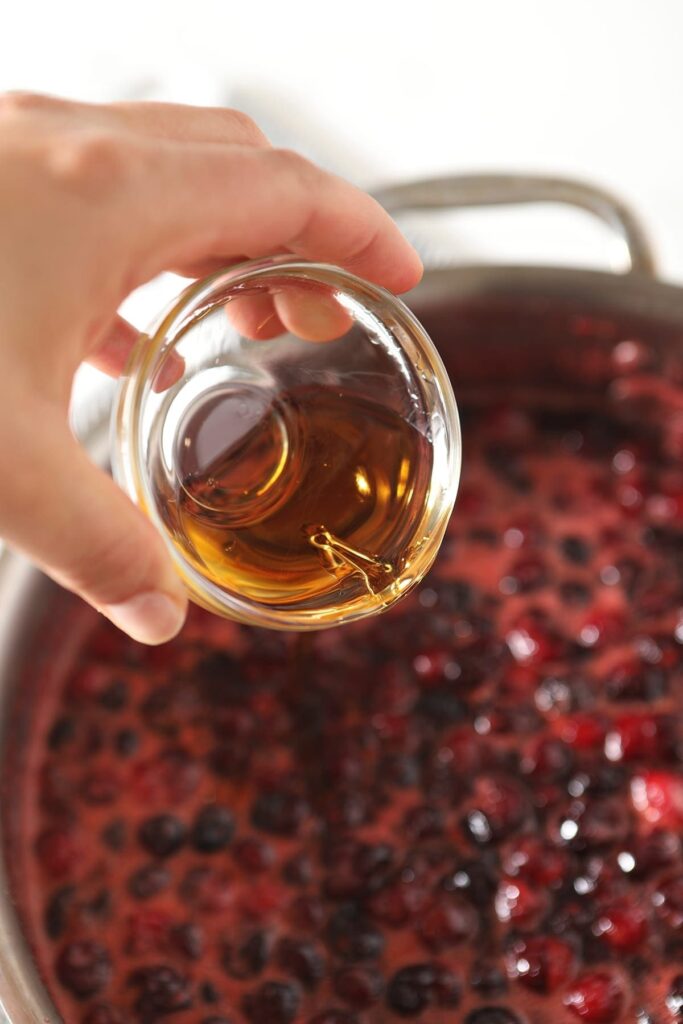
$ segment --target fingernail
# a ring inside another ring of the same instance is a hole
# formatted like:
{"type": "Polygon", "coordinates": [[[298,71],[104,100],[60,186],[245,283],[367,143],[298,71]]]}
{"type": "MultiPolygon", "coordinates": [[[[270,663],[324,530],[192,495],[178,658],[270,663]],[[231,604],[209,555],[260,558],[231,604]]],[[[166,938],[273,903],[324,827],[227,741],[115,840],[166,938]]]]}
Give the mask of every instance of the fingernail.
{"type": "Polygon", "coordinates": [[[135,640],[150,645],[158,645],[173,638],[180,631],[185,619],[185,608],[169,596],[161,592],[146,592],[135,596],[127,601],[105,607],[101,610],[113,623],[135,640]]]}

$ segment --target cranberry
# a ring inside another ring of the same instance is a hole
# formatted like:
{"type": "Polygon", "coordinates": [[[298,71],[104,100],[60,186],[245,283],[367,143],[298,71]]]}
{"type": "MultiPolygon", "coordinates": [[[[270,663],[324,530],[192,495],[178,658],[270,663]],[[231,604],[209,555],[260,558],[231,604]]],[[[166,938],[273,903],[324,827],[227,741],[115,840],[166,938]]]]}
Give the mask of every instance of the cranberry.
{"type": "Polygon", "coordinates": [[[539,935],[516,941],[508,958],[508,964],[511,975],[528,987],[545,994],[549,993],[566,984],[573,975],[576,959],[574,951],[566,942],[549,935],[539,935]]]}
{"type": "Polygon", "coordinates": [[[428,896],[425,889],[413,876],[399,876],[390,880],[376,891],[371,897],[369,903],[372,916],[385,925],[396,928],[406,924],[424,905],[428,896]]]}
{"type": "Polygon", "coordinates": [[[440,809],[434,806],[423,804],[409,809],[404,815],[403,826],[409,836],[414,840],[429,838],[434,838],[442,834],[444,829],[444,816],[440,809]]]}
{"type": "Polygon", "coordinates": [[[595,849],[615,843],[623,843],[630,831],[630,821],[628,811],[620,799],[613,797],[604,797],[579,800],[570,808],[568,813],[560,821],[557,840],[576,849],[595,849]]]}
{"type": "Polygon", "coordinates": [[[205,946],[203,930],[196,924],[188,922],[172,927],[170,935],[171,942],[181,955],[190,960],[198,961],[202,958],[205,946]]]}
{"type": "Polygon", "coordinates": [[[662,758],[670,750],[674,724],[670,720],[657,715],[641,713],[631,713],[618,716],[605,740],[605,753],[609,760],[615,762],[662,758]]]}
{"type": "Polygon", "coordinates": [[[260,873],[268,870],[273,864],[275,860],[275,852],[269,844],[253,837],[247,837],[236,840],[232,848],[232,854],[237,864],[247,872],[260,873]]]}
{"type": "Polygon", "coordinates": [[[579,629],[577,639],[582,646],[589,648],[605,645],[619,641],[623,638],[625,627],[624,615],[620,611],[606,609],[600,610],[596,609],[585,618],[579,629]]]}
{"type": "Polygon", "coordinates": [[[567,876],[569,868],[569,858],[565,851],[557,848],[540,837],[529,835],[512,841],[503,851],[501,861],[504,872],[514,878],[518,877],[531,885],[554,888],[560,885],[567,876]]]}
{"type": "Polygon", "coordinates": [[[313,866],[310,857],[305,853],[298,853],[285,862],[282,869],[282,876],[284,881],[293,886],[301,886],[306,885],[311,882],[313,875],[313,866]]]}
{"type": "Polygon", "coordinates": [[[165,946],[171,920],[168,914],[161,910],[151,908],[143,910],[136,911],[128,916],[126,920],[126,931],[123,945],[126,953],[130,955],[144,955],[161,951],[165,946]]]}
{"type": "Polygon", "coordinates": [[[418,933],[424,945],[429,949],[436,952],[449,948],[465,941],[471,943],[477,929],[477,918],[471,906],[464,898],[443,892],[439,895],[436,901],[421,914],[418,923],[418,933]]]}
{"type": "Polygon", "coordinates": [[[141,806],[164,804],[171,807],[184,802],[196,791],[201,779],[201,765],[182,748],[170,748],[155,757],[139,762],[132,766],[131,777],[131,788],[141,806]]]}
{"type": "Polygon", "coordinates": [[[284,791],[273,790],[260,795],[254,803],[251,813],[251,821],[255,828],[279,836],[292,836],[296,834],[304,821],[309,816],[309,808],[305,800],[296,794],[284,791]]]}
{"type": "Polygon", "coordinates": [[[91,940],[83,940],[69,943],[62,948],[56,963],[56,971],[59,982],[78,999],[85,999],[100,992],[108,985],[111,975],[111,962],[108,951],[100,944],[91,940]]]}
{"type": "Polygon", "coordinates": [[[611,1024],[619,1020],[624,1007],[625,997],[623,987],[618,978],[608,971],[597,970],[584,973],[578,978],[565,999],[565,1005],[578,1017],[592,1024],[611,1024]]]}
{"type": "Polygon", "coordinates": [[[381,994],[383,986],[381,975],[377,971],[363,967],[349,967],[338,970],[333,979],[333,987],[336,994],[342,1001],[355,1010],[362,1010],[367,1009],[376,1003],[381,994]]]}
{"type": "Polygon", "coordinates": [[[466,827],[471,837],[478,843],[485,843],[502,839],[521,827],[530,817],[530,806],[527,794],[519,783],[510,777],[484,775],[475,780],[472,807],[467,816],[466,827]]]}
{"type": "Polygon", "coordinates": [[[522,759],[520,767],[522,772],[542,782],[559,782],[567,778],[572,772],[575,761],[574,755],[568,744],[560,739],[543,736],[532,741],[522,759]]]}
{"type": "Polygon", "coordinates": [[[128,985],[136,990],[135,1008],[140,1017],[153,1020],[158,1016],[169,1014],[190,1008],[193,1003],[191,985],[189,979],[173,968],[165,965],[152,965],[135,970],[129,975],[128,985]]]}
{"type": "Polygon", "coordinates": [[[294,926],[303,930],[318,929],[324,921],[325,914],[322,902],[317,897],[310,895],[302,895],[293,900],[289,908],[289,918],[294,926]]]}
{"type": "Polygon", "coordinates": [[[547,908],[547,896],[542,889],[533,888],[518,878],[516,879],[504,879],[500,882],[495,899],[495,908],[498,919],[504,923],[510,923],[521,929],[535,928],[547,908]]]}
{"type": "Polygon", "coordinates": [[[235,822],[232,812],[227,808],[218,804],[207,804],[201,808],[194,822],[191,833],[191,842],[194,848],[203,853],[213,853],[224,849],[232,840],[235,829],[235,822]]]}
{"type": "Polygon", "coordinates": [[[171,881],[171,877],[167,869],[161,865],[154,863],[144,866],[133,872],[128,881],[128,890],[135,899],[144,900],[151,898],[168,887],[171,881]]]}
{"type": "Polygon", "coordinates": [[[544,618],[530,615],[521,618],[506,636],[506,641],[512,655],[518,663],[532,665],[543,665],[560,657],[562,653],[562,646],[557,634],[544,618]]]}
{"type": "Polygon", "coordinates": [[[649,929],[647,917],[642,906],[632,899],[624,898],[612,902],[602,909],[595,926],[596,934],[601,935],[610,946],[618,952],[633,953],[643,944],[647,937],[649,929]]]}
{"type": "Polygon", "coordinates": [[[660,827],[676,831],[683,828],[683,777],[670,772],[655,770],[646,770],[631,779],[631,797],[634,808],[645,825],[651,828],[660,827]]]}
{"type": "Polygon", "coordinates": [[[652,897],[652,901],[658,916],[672,932],[678,932],[683,930],[683,875],[677,874],[660,881],[652,897]]]}
{"type": "Polygon", "coordinates": [[[36,841],[36,853],[42,867],[47,875],[52,878],[57,879],[73,874],[78,867],[82,856],[81,846],[73,830],[62,826],[55,826],[41,832],[36,841]]]}
{"type": "Polygon", "coordinates": [[[167,814],[159,814],[145,820],[138,830],[138,839],[141,845],[152,855],[162,858],[171,856],[183,846],[187,833],[186,826],[175,816],[167,814]]]}
{"type": "Polygon", "coordinates": [[[237,944],[225,943],[222,948],[221,963],[222,967],[231,977],[241,980],[254,977],[260,974],[269,962],[272,944],[269,934],[265,931],[260,929],[250,933],[247,937],[237,944]]]}
{"type": "Polygon", "coordinates": [[[120,794],[121,786],[119,778],[115,772],[110,769],[106,770],[93,769],[85,774],[80,786],[80,795],[84,802],[90,805],[104,805],[114,802],[120,794]]]}
{"type": "Polygon", "coordinates": [[[557,720],[554,724],[554,730],[561,740],[576,751],[586,751],[597,750],[603,746],[607,730],[607,725],[604,719],[597,715],[584,713],[577,713],[557,720]]]}
{"type": "Polygon", "coordinates": [[[644,879],[650,877],[654,872],[671,866],[680,860],[681,854],[681,843],[679,837],[672,832],[657,830],[647,835],[633,838],[619,853],[617,859],[620,867],[625,874],[636,879],[644,879]]]}
{"type": "Polygon", "coordinates": [[[226,872],[206,866],[199,866],[188,870],[180,885],[180,896],[187,903],[201,912],[220,913],[230,907],[234,899],[234,892],[231,876],[226,872]]]}
{"type": "Polygon", "coordinates": [[[276,958],[279,965],[286,973],[292,976],[308,989],[312,989],[316,987],[323,977],[325,972],[325,963],[318,951],[312,943],[301,939],[283,938],[279,943],[276,950],[276,958]]]}
{"type": "Polygon", "coordinates": [[[242,1008],[250,1024],[289,1024],[296,1016],[299,1008],[300,998],[297,988],[289,984],[275,981],[268,981],[246,995],[242,1002],[242,1008]]]}

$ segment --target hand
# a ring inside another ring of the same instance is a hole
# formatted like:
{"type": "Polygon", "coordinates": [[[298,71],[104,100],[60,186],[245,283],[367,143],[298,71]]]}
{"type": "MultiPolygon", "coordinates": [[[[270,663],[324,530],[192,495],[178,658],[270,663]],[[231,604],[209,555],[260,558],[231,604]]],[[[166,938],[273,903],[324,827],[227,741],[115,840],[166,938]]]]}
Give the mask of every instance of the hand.
{"type": "Polygon", "coordinates": [[[163,643],[182,627],[187,597],[155,528],[103,472],[93,466],[68,429],[67,414],[73,375],[83,359],[114,375],[120,373],[137,333],[115,313],[128,292],[166,269],[196,277],[235,260],[284,252],[335,263],[398,293],[415,285],[421,274],[420,260],[385,212],[367,195],[289,151],[274,149],[248,117],[234,111],[153,104],[94,106],[29,95],[0,96],[0,226],[0,536],[34,560],[57,581],[83,597],[133,637],[147,643],[163,643]]]}

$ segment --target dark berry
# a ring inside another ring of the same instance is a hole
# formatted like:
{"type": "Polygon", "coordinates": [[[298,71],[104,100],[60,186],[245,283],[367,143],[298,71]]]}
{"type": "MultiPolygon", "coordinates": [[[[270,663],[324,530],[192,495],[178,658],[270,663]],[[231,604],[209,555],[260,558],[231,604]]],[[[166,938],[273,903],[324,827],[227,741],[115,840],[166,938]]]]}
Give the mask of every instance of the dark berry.
{"type": "Polygon", "coordinates": [[[154,965],[140,968],[129,974],[128,985],[137,990],[135,1006],[137,1012],[143,1020],[153,1020],[158,1016],[163,1016],[188,1009],[193,1005],[192,990],[190,980],[173,968],[165,965],[154,965]]]}
{"type": "Polygon", "coordinates": [[[201,1019],[200,1024],[233,1024],[233,1020],[224,1016],[215,1015],[211,1015],[201,1019]]]}
{"type": "Polygon", "coordinates": [[[376,971],[370,968],[356,966],[344,968],[337,971],[333,979],[333,987],[336,994],[344,1003],[356,1010],[362,1010],[367,1009],[376,1003],[381,994],[383,986],[381,975],[376,971]]]}
{"type": "Polygon", "coordinates": [[[422,693],[416,706],[416,712],[428,719],[435,725],[440,728],[451,725],[465,718],[466,710],[463,703],[454,687],[440,687],[438,688],[431,688],[422,693]]]}
{"type": "Polygon", "coordinates": [[[101,835],[103,843],[111,850],[115,852],[119,852],[125,847],[127,836],[127,827],[125,821],[120,818],[116,818],[103,828],[101,835]]]}
{"type": "Polygon", "coordinates": [[[55,940],[61,937],[66,927],[70,908],[73,904],[76,893],[75,887],[70,885],[61,887],[55,891],[47,903],[44,914],[44,925],[46,933],[50,939],[55,940]]]}
{"type": "Polygon", "coordinates": [[[236,862],[247,872],[257,874],[268,870],[273,864],[275,860],[275,853],[271,845],[254,837],[247,837],[236,840],[232,848],[232,854],[236,862]]]}
{"type": "Polygon", "coordinates": [[[577,606],[581,607],[587,605],[591,599],[591,592],[589,587],[580,581],[574,580],[567,580],[560,583],[560,595],[563,602],[570,607],[577,606]]]}
{"type": "Polygon", "coordinates": [[[132,896],[139,900],[147,900],[170,886],[171,877],[166,868],[159,864],[152,863],[144,866],[135,871],[128,879],[128,889],[132,896]]]}
{"type": "Polygon", "coordinates": [[[499,997],[507,991],[508,984],[506,974],[494,960],[479,959],[474,961],[470,970],[469,985],[480,997],[485,998],[499,997]]]}
{"type": "Polygon", "coordinates": [[[84,940],[70,943],[63,948],[56,961],[56,971],[59,982],[78,999],[85,999],[102,991],[108,984],[111,974],[111,962],[107,950],[100,944],[91,940],[84,940]]]}
{"type": "Polygon", "coordinates": [[[190,922],[177,925],[171,930],[170,937],[174,948],[186,958],[192,960],[200,960],[204,951],[204,939],[202,929],[197,925],[190,922]]]}
{"type": "Polygon", "coordinates": [[[386,993],[386,1001],[389,1009],[400,1016],[407,1017],[418,1016],[430,1004],[430,992],[435,979],[435,973],[433,967],[428,964],[420,964],[405,967],[396,972],[389,981],[386,993]]]}
{"type": "Polygon", "coordinates": [[[293,986],[282,982],[269,981],[262,984],[256,989],[244,996],[241,1007],[251,1024],[289,1024],[297,1015],[300,999],[297,989],[293,986]]]}
{"type": "Polygon", "coordinates": [[[577,565],[587,565],[591,557],[591,547],[586,540],[576,535],[566,535],[560,542],[560,550],[565,559],[570,562],[577,565]]]}
{"type": "Polygon", "coordinates": [[[215,1004],[220,1001],[220,993],[214,984],[209,981],[203,981],[199,987],[199,993],[202,1001],[209,1005],[215,1004]]]}
{"type": "Polygon", "coordinates": [[[49,731],[47,739],[48,748],[53,751],[57,751],[62,749],[76,736],[76,722],[74,718],[68,715],[63,715],[56,719],[49,731]]]}
{"type": "Polygon", "coordinates": [[[221,959],[221,964],[223,968],[230,976],[241,980],[258,976],[264,969],[269,962],[272,944],[269,934],[262,930],[256,930],[238,943],[225,943],[222,948],[221,959]]]}
{"type": "Polygon", "coordinates": [[[514,779],[501,776],[486,776],[482,775],[474,781],[474,791],[471,809],[467,815],[465,825],[470,837],[479,844],[484,844],[502,839],[521,827],[529,818],[531,810],[528,796],[520,784],[514,779]]]}
{"type": "Polygon", "coordinates": [[[325,971],[325,964],[323,959],[313,943],[302,939],[284,938],[278,943],[276,951],[276,959],[281,969],[287,974],[291,975],[307,989],[314,989],[323,978],[325,971]]]}
{"type": "Polygon", "coordinates": [[[108,1003],[96,1003],[85,1014],[82,1019],[82,1024],[127,1024],[128,1018],[124,1011],[108,1003]]]}
{"type": "Polygon", "coordinates": [[[522,1024],[521,1019],[511,1010],[505,1007],[492,1005],[479,1008],[471,1011],[466,1017],[463,1024],[522,1024]]]}
{"type": "Polygon", "coordinates": [[[125,680],[119,679],[115,679],[98,695],[98,703],[107,710],[115,712],[121,710],[127,705],[129,698],[129,687],[125,680]]]}
{"type": "Polygon", "coordinates": [[[212,853],[224,849],[232,840],[235,830],[235,823],[233,814],[229,809],[217,804],[208,804],[201,809],[194,822],[191,833],[191,841],[194,848],[203,853],[212,853]]]}
{"type": "Polygon", "coordinates": [[[683,1020],[683,975],[679,974],[672,979],[666,998],[666,1005],[674,1021],[678,1021],[683,1020]]]}
{"type": "Polygon", "coordinates": [[[380,931],[375,928],[354,904],[341,906],[330,918],[327,930],[327,940],[330,947],[337,955],[351,962],[356,962],[376,959],[382,954],[384,947],[384,939],[380,931]]]}
{"type": "Polygon", "coordinates": [[[295,794],[284,791],[273,790],[260,795],[255,802],[251,811],[251,821],[255,828],[277,836],[294,836],[310,812],[307,802],[301,797],[295,794]]]}
{"type": "Polygon", "coordinates": [[[307,1024],[358,1024],[358,1018],[353,1014],[344,1010],[334,1008],[330,1008],[317,1013],[308,1020],[307,1024]]]}
{"type": "Polygon", "coordinates": [[[288,884],[294,886],[301,886],[306,885],[312,880],[313,874],[313,870],[310,857],[304,853],[299,853],[290,858],[283,866],[282,871],[282,878],[288,884]]]}
{"type": "Polygon", "coordinates": [[[144,821],[138,831],[138,839],[142,846],[152,855],[162,858],[171,856],[181,848],[186,840],[187,830],[185,825],[173,815],[165,813],[156,815],[144,821]]]}
{"type": "Polygon", "coordinates": [[[116,734],[114,743],[117,753],[123,758],[128,758],[137,752],[140,744],[140,737],[136,730],[129,728],[120,729],[116,734]]]}
{"type": "Polygon", "coordinates": [[[388,984],[386,994],[386,1003],[390,1010],[400,1016],[407,1017],[417,1016],[428,1006],[432,1004],[446,1009],[456,1007],[460,1001],[461,989],[458,979],[449,971],[441,967],[428,963],[407,966],[394,973],[388,984]]]}

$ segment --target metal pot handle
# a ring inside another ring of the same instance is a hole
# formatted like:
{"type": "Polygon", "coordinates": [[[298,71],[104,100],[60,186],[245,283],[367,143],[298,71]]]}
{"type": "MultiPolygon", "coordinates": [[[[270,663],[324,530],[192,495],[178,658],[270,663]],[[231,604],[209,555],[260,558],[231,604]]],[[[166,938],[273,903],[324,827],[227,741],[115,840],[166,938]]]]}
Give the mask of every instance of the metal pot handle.
{"type": "Polygon", "coordinates": [[[620,238],[628,264],[628,271],[656,277],[656,266],[651,244],[639,221],[630,208],[609,192],[589,184],[571,179],[541,176],[508,174],[477,174],[428,179],[387,186],[373,193],[376,199],[391,213],[412,210],[540,203],[558,203],[577,207],[589,212],[608,225],[620,238]]]}

